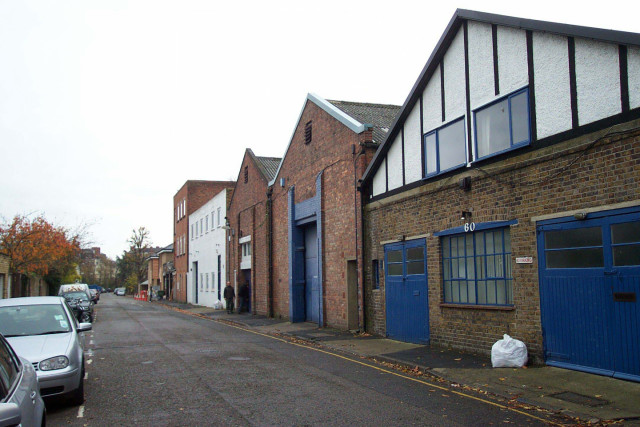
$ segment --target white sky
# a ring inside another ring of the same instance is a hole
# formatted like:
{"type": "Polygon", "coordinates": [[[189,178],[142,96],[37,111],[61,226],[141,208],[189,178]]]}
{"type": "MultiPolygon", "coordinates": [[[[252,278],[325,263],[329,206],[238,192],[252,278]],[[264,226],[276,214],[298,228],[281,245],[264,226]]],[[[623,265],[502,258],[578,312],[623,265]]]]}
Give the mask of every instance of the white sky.
{"type": "Polygon", "coordinates": [[[537,0],[532,2],[487,0],[444,2],[390,0],[261,1],[137,0],[0,0],[0,216],[10,220],[17,213],[42,213],[52,222],[72,228],[90,222],[93,242],[112,258],[121,254],[133,229],[143,225],[150,230],[153,245],[164,246],[172,243],[172,197],[187,179],[236,180],[245,147],[251,147],[257,156],[283,156],[308,91],[327,99],[394,104],[402,104],[457,7],[527,18],[638,32],[639,1],[578,2],[537,0]]]}

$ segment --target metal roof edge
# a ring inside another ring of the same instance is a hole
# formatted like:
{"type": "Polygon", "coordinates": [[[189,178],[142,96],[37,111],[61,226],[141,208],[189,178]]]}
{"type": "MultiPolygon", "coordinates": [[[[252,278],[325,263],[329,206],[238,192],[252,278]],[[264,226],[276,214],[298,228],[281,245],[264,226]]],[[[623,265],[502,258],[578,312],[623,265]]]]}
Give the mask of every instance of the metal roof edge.
{"type": "Polygon", "coordinates": [[[268,182],[268,188],[274,185],[278,177],[282,165],[290,147],[304,111],[308,101],[312,102],[353,131],[357,133],[363,132],[366,128],[365,124],[360,123],[319,96],[308,92],[295,125],[288,145],[272,180],[268,182]]]}

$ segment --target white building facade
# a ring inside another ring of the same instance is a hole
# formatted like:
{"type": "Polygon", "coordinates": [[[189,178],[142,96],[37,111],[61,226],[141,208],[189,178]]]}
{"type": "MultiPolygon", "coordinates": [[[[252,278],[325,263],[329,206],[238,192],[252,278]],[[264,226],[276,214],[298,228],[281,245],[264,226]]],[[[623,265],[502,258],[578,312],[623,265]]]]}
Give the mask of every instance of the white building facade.
{"type": "Polygon", "coordinates": [[[189,271],[190,279],[187,286],[187,302],[198,305],[213,307],[219,300],[224,305],[223,293],[226,274],[225,256],[225,240],[226,236],[225,221],[228,191],[226,188],[189,216],[189,271]]]}

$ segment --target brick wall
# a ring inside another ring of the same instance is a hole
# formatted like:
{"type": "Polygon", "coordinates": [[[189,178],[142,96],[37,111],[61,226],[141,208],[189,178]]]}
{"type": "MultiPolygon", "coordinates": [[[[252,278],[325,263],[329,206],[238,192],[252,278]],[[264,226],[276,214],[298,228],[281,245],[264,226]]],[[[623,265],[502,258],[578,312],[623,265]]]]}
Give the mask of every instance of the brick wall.
{"type": "MultiPolygon", "coordinates": [[[[354,159],[358,169],[355,175],[360,178],[372,154],[367,150],[359,156],[353,154],[354,146],[357,154],[363,149],[359,143],[371,140],[371,132],[355,134],[311,101],[307,101],[273,188],[273,267],[274,289],[274,314],[287,319],[289,315],[289,251],[287,218],[288,214],[288,190],[295,185],[295,204],[315,196],[317,175],[322,172],[322,245],[321,249],[322,261],[324,321],[326,325],[343,329],[347,327],[347,262],[361,255],[356,252],[356,213],[361,211],[354,205],[360,203],[360,195],[354,190],[354,159]],[[312,142],[305,145],[305,124],[312,121],[312,142]],[[280,184],[280,178],[285,178],[284,188],[280,184]]],[[[360,322],[363,312],[359,312],[360,322]]]]}
{"type": "Polygon", "coordinates": [[[240,267],[242,255],[238,239],[251,235],[252,260],[251,265],[251,309],[254,314],[268,315],[268,286],[269,282],[267,236],[268,227],[266,206],[267,200],[267,182],[257,167],[248,149],[244,157],[232,199],[227,214],[230,227],[227,240],[227,280],[233,285],[238,285],[244,281],[244,277],[240,267]],[[245,169],[247,173],[247,182],[245,182],[245,169]],[[233,235],[229,234],[233,229],[233,235]]]}
{"type": "Polygon", "coordinates": [[[593,145],[600,133],[588,135],[538,150],[516,154],[510,158],[455,175],[427,182],[423,186],[368,204],[365,208],[365,247],[367,330],[378,335],[385,335],[384,271],[380,275],[380,290],[372,289],[372,259],[384,259],[383,242],[406,236],[426,235],[430,332],[431,342],[489,354],[492,344],[506,333],[525,342],[532,356],[540,361],[542,348],[536,234],[536,226],[532,217],[639,200],[640,172],[640,120],[623,125],[629,130],[620,135],[605,138],[593,145]],[[511,227],[514,304],[512,311],[442,306],[442,261],[439,237],[433,237],[434,232],[463,225],[460,215],[463,210],[472,212],[472,221],[477,223],[518,219],[517,225],[511,227]],[[464,176],[472,176],[472,188],[467,193],[458,187],[458,180],[464,176]],[[515,264],[515,257],[533,256],[534,264],[515,264]]]}
{"type": "Polygon", "coordinates": [[[174,196],[174,210],[173,214],[174,218],[174,251],[175,259],[174,263],[176,271],[174,286],[174,292],[173,299],[182,302],[187,302],[186,286],[188,273],[189,235],[189,215],[195,211],[221,191],[226,188],[231,188],[236,184],[232,181],[193,181],[191,180],[186,182],[174,196]],[[186,208],[183,218],[176,217],[176,210],[183,199],[186,200],[186,208]],[[183,251],[179,250],[182,244],[178,243],[181,238],[184,242],[183,251]]]}

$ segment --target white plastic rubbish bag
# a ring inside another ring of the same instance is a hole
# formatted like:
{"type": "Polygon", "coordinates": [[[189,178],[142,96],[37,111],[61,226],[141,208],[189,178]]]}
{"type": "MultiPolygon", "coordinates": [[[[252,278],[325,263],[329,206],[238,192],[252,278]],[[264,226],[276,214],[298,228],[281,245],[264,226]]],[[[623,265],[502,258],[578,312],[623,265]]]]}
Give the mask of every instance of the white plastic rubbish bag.
{"type": "Polygon", "coordinates": [[[213,304],[214,309],[220,309],[224,308],[222,302],[218,300],[214,303],[214,306],[213,304]]]}
{"type": "Polygon", "coordinates": [[[499,340],[492,346],[491,357],[492,365],[494,368],[501,367],[515,367],[519,368],[525,366],[528,360],[528,355],[526,345],[521,341],[511,338],[509,335],[505,334],[503,339],[499,340]]]}

